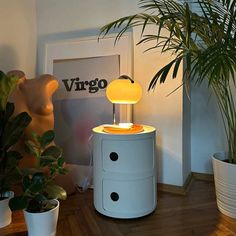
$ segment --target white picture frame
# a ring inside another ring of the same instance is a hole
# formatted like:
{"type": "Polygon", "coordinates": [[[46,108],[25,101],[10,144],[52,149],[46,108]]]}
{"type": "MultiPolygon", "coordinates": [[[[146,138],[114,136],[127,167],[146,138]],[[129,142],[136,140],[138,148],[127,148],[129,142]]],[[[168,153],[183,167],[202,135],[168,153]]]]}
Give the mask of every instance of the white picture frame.
{"type": "MultiPolygon", "coordinates": [[[[115,46],[115,35],[113,34],[108,35],[104,38],[99,40],[97,36],[87,37],[83,37],[67,40],[62,40],[45,43],[45,49],[44,53],[45,57],[44,64],[44,73],[53,74],[54,70],[54,66],[56,61],[64,60],[83,59],[100,57],[115,56],[119,55],[119,71],[120,75],[124,74],[132,77],[133,73],[133,42],[132,33],[128,32],[123,35],[115,46]]],[[[76,185],[82,186],[87,185],[83,182],[89,177],[87,176],[91,174],[91,166],[83,165],[71,164],[72,173],[74,181],[76,185]]],[[[120,117],[132,117],[132,110],[129,109],[124,112],[120,111],[120,117]]]]}
{"type": "Polygon", "coordinates": [[[51,42],[46,43],[45,48],[45,55],[44,72],[51,74],[53,73],[53,62],[56,60],[77,59],[107,56],[116,55],[120,55],[120,75],[125,74],[132,77],[133,71],[133,44],[132,33],[130,32],[124,34],[117,43],[118,44],[114,45],[115,39],[115,35],[111,34],[102,39],[98,40],[98,36],[87,37],[83,37],[75,39],[67,40],[63,40],[51,42]]]}

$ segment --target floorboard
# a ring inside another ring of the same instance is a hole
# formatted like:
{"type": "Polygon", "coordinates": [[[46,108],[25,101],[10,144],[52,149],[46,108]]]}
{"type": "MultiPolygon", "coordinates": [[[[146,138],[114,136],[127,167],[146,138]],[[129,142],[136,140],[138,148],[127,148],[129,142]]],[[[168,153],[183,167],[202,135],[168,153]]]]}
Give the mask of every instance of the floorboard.
{"type": "MultiPolygon", "coordinates": [[[[236,235],[236,219],[225,216],[218,211],[216,205],[214,183],[207,181],[194,180],[189,192],[186,196],[161,192],[158,192],[158,200],[157,209],[151,215],[137,219],[120,220],[106,217],[96,212],[93,206],[93,193],[91,189],[84,193],[77,193],[68,197],[66,201],[61,202],[57,231],[57,236],[232,236],[236,235]]],[[[18,211],[13,213],[13,220],[12,224],[4,228],[0,229],[0,236],[27,236],[27,231],[22,212],[18,211]]]]}

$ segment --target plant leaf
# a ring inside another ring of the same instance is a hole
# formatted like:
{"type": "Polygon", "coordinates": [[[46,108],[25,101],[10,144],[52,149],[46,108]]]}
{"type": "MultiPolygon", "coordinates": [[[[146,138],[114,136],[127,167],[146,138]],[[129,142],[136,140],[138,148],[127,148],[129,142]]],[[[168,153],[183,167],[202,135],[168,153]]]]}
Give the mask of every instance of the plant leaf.
{"type": "Polygon", "coordinates": [[[10,148],[13,145],[19,140],[23,133],[24,129],[28,126],[32,119],[28,114],[27,112],[22,112],[16,116],[10,121],[7,123],[0,141],[6,149],[10,148]]]}
{"type": "Polygon", "coordinates": [[[56,161],[56,159],[54,157],[50,156],[41,156],[40,159],[40,166],[43,167],[47,166],[52,163],[56,161]]]}
{"type": "Polygon", "coordinates": [[[58,199],[65,200],[67,196],[66,191],[61,187],[57,185],[52,182],[51,182],[47,184],[45,188],[45,192],[47,193],[49,198],[54,199],[58,199]]]}
{"type": "Polygon", "coordinates": [[[12,211],[24,209],[27,207],[28,203],[27,198],[26,198],[22,196],[17,196],[12,198],[11,198],[9,202],[9,206],[12,211]]]}
{"type": "Polygon", "coordinates": [[[25,142],[25,148],[26,152],[36,157],[37,157],[41,154],[40,153],[39,149],[33,141],[29,140],[25,142]]]}
{"type": "Polygon", "coordinates": [[[29,187],[30,191],[33,193],[41,192],[43,189],[45,181],[45,178],[43,173],[37,172],[39,173],[35,173],[32,178],[31,183],[29,187]]]}
{"type": "Polygon", "coordinates": [[[59,158],[62,154],[62,149],[60,147],[53,145],[51,146],[50,146],[47,148],[42,152],[42,156],[51,156],[55,158],[55,159],[59,158]]]}
{"type": "Polygon", "coordinates": [[[43,148],[44,148],[48,145],[54,140],[55,136],[55,134],[53,130],[49,130],[47,131],[41,136],[39,140],[42,147],[43,148]]]}
{"type": "Polygon", "coordinates": [[[15,76],[8,76],[2,71],[0,71],[0,111],[1,111],[5,110],[8,98],[11,93],[14,89],[17,83],[19,78],[15,76]]]}
{"type": "Polygon", "coordinates": [[[59,159],[58,157],[57,163],[59,167],[62,167],[64,165],[65,161],[66,160],[62,157],[60,157],[59,159]]]}
{"type": "Polygon", "coordinates": [[[4,123],[6,123],[13,114],[14,112],[15,107],[13,103],[11,103],[7,102],[4,116],[4,123]]]}

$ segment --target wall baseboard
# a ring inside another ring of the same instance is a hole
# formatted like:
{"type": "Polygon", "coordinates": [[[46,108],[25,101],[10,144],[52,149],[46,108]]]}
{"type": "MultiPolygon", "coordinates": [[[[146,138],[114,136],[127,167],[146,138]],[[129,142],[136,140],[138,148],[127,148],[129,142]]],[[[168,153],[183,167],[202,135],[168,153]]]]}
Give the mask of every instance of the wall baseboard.
{"type": "Polygon", "coordinates": [[[214,180],[214,175],[212,174],[208,174],[202,173],[192,172],[193,178],[198,179],[196,180],[211,181],[213,182],[214,180]]]}
{"type": "Polygon", "coordinates": [[[170,193],[182,195],[186,195],[191,187],[192,184],[195,178],[196,180],[209,181],[214,181],[214,177],[213,174],[207,174],[201,173],[191,172],[185,182],[183,186],[179,186],[166,184],[160,183],[157,184],[157,190],[159,191],[168,192],[170,193]]]}

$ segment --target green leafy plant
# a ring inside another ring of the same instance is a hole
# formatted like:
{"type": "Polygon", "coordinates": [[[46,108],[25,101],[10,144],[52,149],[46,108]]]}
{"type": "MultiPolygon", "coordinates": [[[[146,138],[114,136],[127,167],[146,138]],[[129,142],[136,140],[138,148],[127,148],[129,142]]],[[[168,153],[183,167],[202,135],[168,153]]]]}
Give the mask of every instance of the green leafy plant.
{"type": "Polygon", "coordinates": [[[228,142],[229,162],[236,164],[236,111],[234,98],[236,85],[235,81],[236,61],[236,0],[203,0],[187,1],[163,0],[139,0],[139,7],[145,11],[141,13],[129,16],[123,17],[102,27],[100,37],[104,36],[111,31],[115,29],[119,29],[116,37],[115,44],[125,32],[135,27],[141,27],[141,38],[138,44],[152,43],[152,46],[147,48],[147,50],[159,49],[163,52],[172,52],[174,59],[156,72],[149,85],[149,90],[154,89],[158,81],[164,83],[167,77],[176,78],[181,62],[185,63],[183,82],[187,87],[192,79],[196,86],[207,80],[209,88],[215,93],[223,119],[226,134],[228,142]],[[149,24],[155,29],[153,34],[148,31],[149,24]],[[195,11],[191,10],[189,3],[195,11]]]}
{"type": "Polygon", "coordinates": [[[24,129],[26,128],[31,121],[31,117],[25,112],[20,113],[16,116],[13,115],[14,111],[14,104],[7,102],[9,96],[14,89],[17,83],[18,78],[13,76],[7,76],[4,72],[0,71],[0,200],[4,198],[5,192],[11,190],[12,186],[18,182],[21,178],[20,171],[18,167],[19,160],[22,158],[21,154],[18,152],[13,150],[13,146],[17,143],[23,134],[24,129]]]}
{"type": "Polygon", "coordinates": [[[62,149],[55,145],[51,145],[54,139],[55,135],[53,129],[45,132],[42,136],[40,136],[34,133],[32,135],[33,139],[26,142],[26,148],[27,152],[33,155],[35,159],[36,163],[34,168],[23,169],[22,172],[23,177],[21,186],[22,186],[23,193],[20,195],[10,199],[9,205],[12,210],[26,209],[29,212],[43,212],[48,210],[54,207],[48,200],[53,199],[66,199],[66,192],[63,188],[56,184],[55,184],[54,180],[57,174],[63,174],[67,173],[67,169],[64,166],[64,159],[62,156],[62,149]]]}

